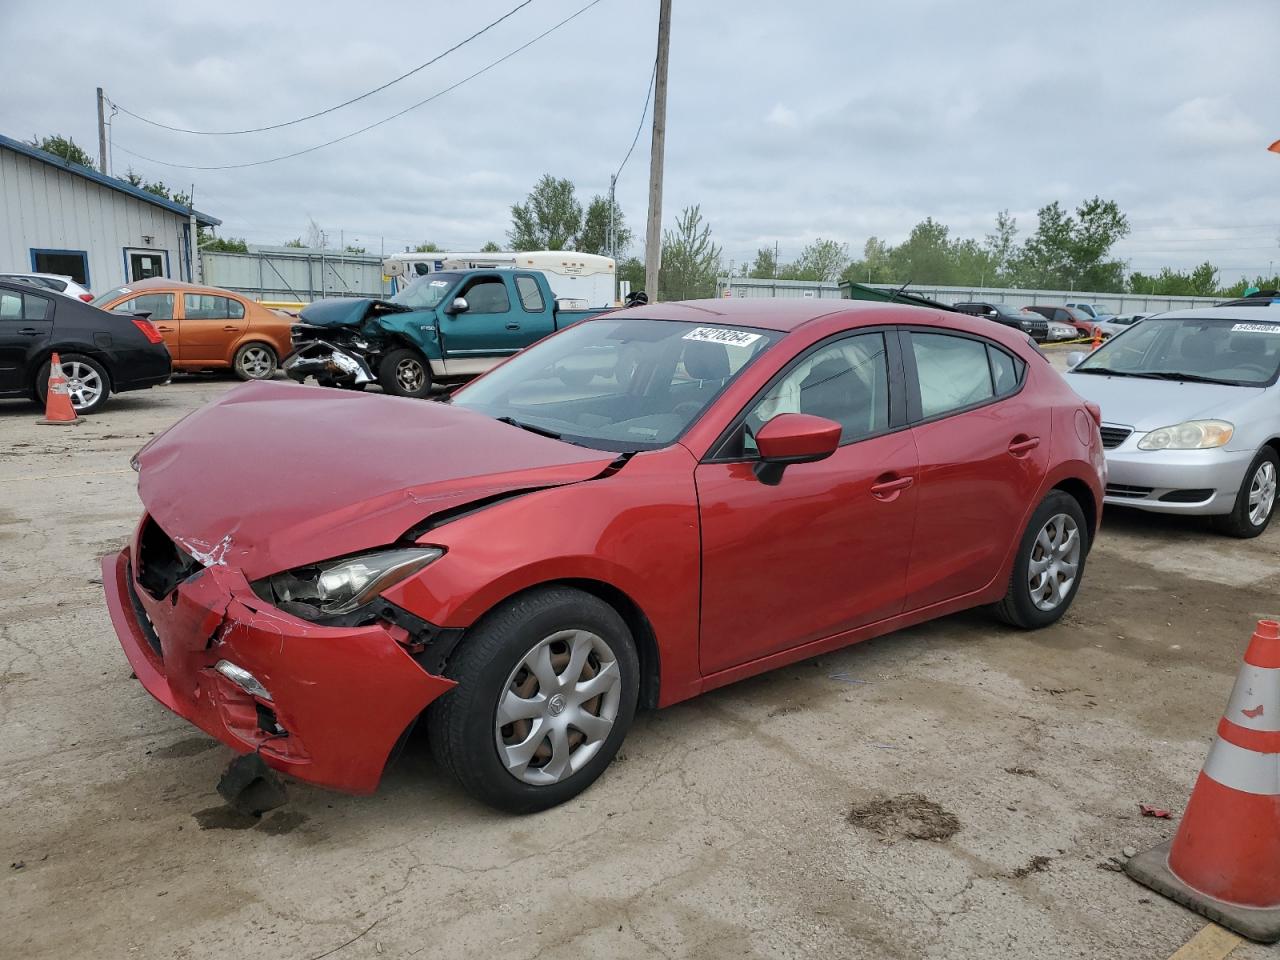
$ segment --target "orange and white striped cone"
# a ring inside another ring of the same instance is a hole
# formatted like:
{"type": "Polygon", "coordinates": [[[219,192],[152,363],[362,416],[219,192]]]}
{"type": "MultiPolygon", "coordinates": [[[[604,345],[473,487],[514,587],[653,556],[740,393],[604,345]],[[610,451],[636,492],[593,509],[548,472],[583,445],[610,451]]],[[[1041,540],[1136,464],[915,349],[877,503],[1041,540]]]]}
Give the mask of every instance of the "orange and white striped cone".
{"type": "Polygon", "coordinates": [[[1250,939],[1268,943],[1280,940],[1280,622],[1262,619],[1254,632],[1229,702],[1174,839],[1130,859],[1125,870],[1139,882],[1250,939]]]}
{"type": "Polygon", "coordinates": [[[1099,348],[1102,343],[1101,327],[1094,326],[1093,330],[1091,346],[1091,351],[1099,348]]]}
{"type": "Polygon", "coordinates": [[[70,397],[68,382],[61,365],[59,356],[56,352],[51,355],[46,395],[46,407],[44,419],[36,421],[39,425],[62,425],[75,424],[79,422],[70,397]]]}

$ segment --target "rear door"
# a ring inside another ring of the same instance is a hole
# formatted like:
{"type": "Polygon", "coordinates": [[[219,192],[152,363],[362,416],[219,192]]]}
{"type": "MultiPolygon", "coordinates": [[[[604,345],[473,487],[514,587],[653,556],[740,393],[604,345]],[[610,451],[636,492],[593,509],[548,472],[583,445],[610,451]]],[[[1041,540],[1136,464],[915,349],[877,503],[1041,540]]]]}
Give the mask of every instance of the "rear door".
{"type": "Polygon", "coordinates": [[[28,358],[48,341],[52,330],[55,307],[53,294],[46,296],[3,288],[0,292],[0,392],[24,391],[31,385],[25,382],[28,358]]]}
{"type": "Polygon", "coordinates": [[[1051,407],[1026,388],[1027,372],[1025,361],[984,338],[953,331],[917,328],[903,333],[903,354],[909,386],[908,405],[919,465],[916,532],[909,565],[906,609],[913,610],[969,594],[988,585],[999,572],[1009,548],[1017,537],[1047,468],[1050,447],[1051,407]]]}
{"type": "Polygon", "coordinates": [[[513,279],[520,307],[518,314],[506,328],[509,340],[521,349],[550,334],[556,328],[553,320],[554,300],[548,301],[549,291],[531,274],[517,274],[513,279]]]}
{"type": "Polygon", "coordinates": [[[183,293],[183,312],[179,336],[182,363],[217,362],[230,362],[235,346],[248,327],[244,305],[237,300],[222,295],[199,293],[183,293]]]}

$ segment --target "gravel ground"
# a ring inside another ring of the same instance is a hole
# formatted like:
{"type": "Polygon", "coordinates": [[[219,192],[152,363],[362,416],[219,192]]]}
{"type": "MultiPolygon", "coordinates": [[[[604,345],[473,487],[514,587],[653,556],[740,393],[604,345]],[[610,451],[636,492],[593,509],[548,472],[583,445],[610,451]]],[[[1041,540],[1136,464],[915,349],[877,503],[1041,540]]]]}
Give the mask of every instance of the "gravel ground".
{"type": "MultiPolygon", "coordinates": [[[[247,822],[223,809],[213,787],[231,752],[159,707],[132,679],[104,608],[96,558],[123,545],[140,512],[127,457],[152,434],[234,385],[226,380],[181,378],[169,386],[118,398],[79,428],[36,427],[34,406],[0,403],[0,845],[0,955],[19,957],[544,957],[1166,957],[1205,923],[1101,864],[1171,836],[1177,822],[1140,817],[1136,804],[1147,800],[1182,811],[1257,617],[1280,614],[1280,525],[1255,542],[1220,539],[1202,523],[1110,510],[1073,609],[1061,624],[1035,635],[1008,631],[979,611],[955,616],[764,675],[639,719],[613,768],[581,798],[547,813],[513,819],[474,805],[437,771],[416,741],[371,798],[349,798],[295,783],[287,807],[247,822]]],[[[1274,957],[1274,952],[1244,944],[1234,958],[1274,957]]]]}

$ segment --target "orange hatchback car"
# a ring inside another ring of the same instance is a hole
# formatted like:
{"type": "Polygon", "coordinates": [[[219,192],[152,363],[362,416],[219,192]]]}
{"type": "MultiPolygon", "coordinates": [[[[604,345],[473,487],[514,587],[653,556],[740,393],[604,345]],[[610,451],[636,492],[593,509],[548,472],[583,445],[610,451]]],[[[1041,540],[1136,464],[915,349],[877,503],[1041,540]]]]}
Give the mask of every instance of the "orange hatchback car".
{"type": "Polygon", "coordinates": [[[94,298],[93,305],[105,310],[123,313],[146,312],[163,337],[175,370],[192,371],[230,368],[243,380],[268,380],[290,351],[292,318],[275,312],[248,298],[230,291],[157,277],[117,287],[94,298]]]}

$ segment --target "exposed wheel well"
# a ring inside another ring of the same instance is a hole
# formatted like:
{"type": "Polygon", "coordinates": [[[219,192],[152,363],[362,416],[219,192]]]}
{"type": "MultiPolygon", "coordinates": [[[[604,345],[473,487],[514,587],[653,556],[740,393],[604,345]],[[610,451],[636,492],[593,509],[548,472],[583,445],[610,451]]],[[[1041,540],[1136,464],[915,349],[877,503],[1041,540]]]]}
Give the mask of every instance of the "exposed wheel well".
{"type": "Polygon", "coordinates": [[[1263,445],[1269,447],[1280,457],[1280,437],[1273,437],[1263,445]]]}
{"type": "Polygon", "coordinates": [[[1090,545],[1096,533],[1097,523],[1097,504],[1090,488],[1084,481],[1073,478],[1067,478],[1057,484],[1054,489],[1063,491],[1073,497],[1079,504],[1088,524],[1090,545]]]}
{"type": "MultiPolygon", "coordinates": [[[[657,708],[660,685],[660,664],[656,638],[652,626],[638,605],[624,592],[605,582],[587,579],[564,579],[537,584],[502,600],[495,608],[530,590],[553,586],[571,587],[593,595],[613,607],[627,624],[635,641],[640,667],[639,705],[646,708],[657,708]]],[[[485,612],[476,622],[492,614],[492,609],[485,612]]]]}

